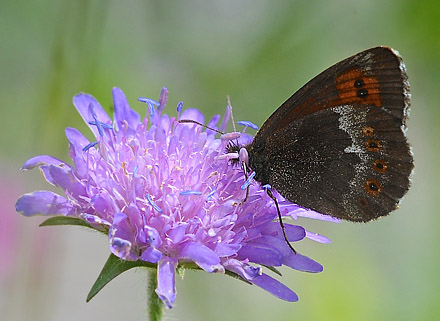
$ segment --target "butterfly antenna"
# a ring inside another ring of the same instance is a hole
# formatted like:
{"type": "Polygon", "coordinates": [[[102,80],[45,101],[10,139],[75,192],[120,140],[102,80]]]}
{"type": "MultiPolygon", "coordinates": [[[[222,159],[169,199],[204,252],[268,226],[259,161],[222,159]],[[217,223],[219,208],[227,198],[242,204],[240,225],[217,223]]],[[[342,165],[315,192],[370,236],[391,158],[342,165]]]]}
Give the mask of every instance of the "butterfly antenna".
{"type": "Polygon", "coordinates": [[[269,196],[275,203],[279,220],[279,221],[283,234],[285,240],[288,245],[295,255],[296,254],[297,254],[296,250],[293,248],[288,239],[286,233],[284,223],[283,223],[279,207],[278,202],[274,195],[272,193],[270,189],[269,188],[265,190],[269,196]]]}
{"type": "Polygon", "coordinates": [[[231,96],[227,95],[227,106],[229,106],[231,111],[231,119],[233,127],[233,131],[236,132],[236,128],[234,119],[233,114],[232,107],[230,99],[230,97],[231,96]]]}
{"type": "Polygon", "coordinates": [[[223,135],[224,134],[223,132],[216,129],[210,127],[194,120],[188,119],[182,119],[177,121],[180,123],[192,123],[196,124],[205,128],[216,132],[223,135]]]}

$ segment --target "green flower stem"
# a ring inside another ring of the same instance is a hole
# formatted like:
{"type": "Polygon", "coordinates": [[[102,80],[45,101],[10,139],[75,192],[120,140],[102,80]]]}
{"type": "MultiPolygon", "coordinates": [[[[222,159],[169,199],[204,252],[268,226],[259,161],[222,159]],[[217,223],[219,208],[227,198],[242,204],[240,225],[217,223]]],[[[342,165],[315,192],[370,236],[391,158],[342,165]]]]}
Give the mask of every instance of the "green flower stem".
{"type": "Polygon", "coordinates": [[[162,300],[160,300],[155,291],[157,287],[157,270],[155,269],[147,269],[149,270],[148,293],[149,317],[149,321],[160,321],[162,318],[164,304],[163,304],[162,300]]]}

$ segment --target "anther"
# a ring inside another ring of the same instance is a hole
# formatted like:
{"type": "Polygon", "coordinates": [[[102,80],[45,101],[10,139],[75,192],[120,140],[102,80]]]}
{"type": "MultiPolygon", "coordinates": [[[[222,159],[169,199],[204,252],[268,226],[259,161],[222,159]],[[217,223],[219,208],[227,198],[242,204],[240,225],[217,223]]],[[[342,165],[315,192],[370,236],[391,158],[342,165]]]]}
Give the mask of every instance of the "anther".
{"type": "Polygon", "coordinates": [[[161,208],[152,200],[150,194],[147,193],[146,196],[147,199],[150,204],[157,212],[161,213],[163,212],[161,208]]]}
{"type": "Polygon", "coordinates": [[[249,121],[238,121],[237,124],[247,127],[249,127],[255,130],[258,130],[258,126],[253,123],[249,121]]]}
{"type": "Polygon", "coordinates": [[[216,188],[214,187],[207,196],[206,201],[207,201],[211,200],[216,191],[216,188]]]}
{"type": "Polygon", "coordinates": [[[98,144],[98,142],[93,142],[88,144],[81,150],[85,152],[86,151],[98,144]]]}
{"type": "Polygon", "coordinates": [[[176,109],[179,115],[180,115],[180,113],[183,107],[183,103],[184,102],[180,101],[177,106],[177,109],[176,109]]]}
{"type": "Polygon", "coordinates": [[[187,191],[183,191],[178,194],[185,196],[190,195],[201,195],[202,193],[201,191],[189,190],[185,190],[187,191]]]}
{"type": "Polygon", "coordinates": [[[255,170],[254,172],[252,172],[246,180],[241,187],[242,190],[247,189],[247,188],[250,184],[253,178],[254,178],[256,174],[255,170]]]}

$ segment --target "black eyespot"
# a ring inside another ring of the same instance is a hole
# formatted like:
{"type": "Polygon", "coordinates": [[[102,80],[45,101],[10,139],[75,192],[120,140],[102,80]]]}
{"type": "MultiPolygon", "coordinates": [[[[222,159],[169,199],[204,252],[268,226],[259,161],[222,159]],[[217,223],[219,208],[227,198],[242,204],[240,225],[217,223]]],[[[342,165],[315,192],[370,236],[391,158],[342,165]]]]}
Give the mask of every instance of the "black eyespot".
{"type": "Polygon", "coordinates": [[[373,162],[373,168],[374,168],[376,172],[381,173],[385,173],[387,170],[387,164],[383,161],[379,159],[378,159],[373,162]]]}
{"type": "Polygon", "coordinates": [[[374,132],[374,128],[373,128],[369,126],[365,126],[362,130],[362,132],[365,136],[369,137],[373,136],[374,132]]]}
{"type": "Polygon", "coordinates": [[[368,91],[365,89],[359,89],[357,92],[357,97],[362,98],[364,98],[368,96],[368,91]]]}
{"type": "Polygon", "coordinates": [[[370,182],[369,185],[369,189],[373,191],[378,191],[379,189],[375,182],[370,182]]]}
{"type": "Polygon", "coordinates": [[[381,184],[375,179],[370,179],[365,182],[365,186],[364,187],[367,193],[373,196],[378,196],[381,192],[381,184]]]}
{"type": "Polygon", "coordinates": [[[361,207],[367,207],[368,205],[368,201],[366,199],[362,198],[360,198],[359,200],[358,198],[358,202],[361,207]]]}
{"type": "Polygon", "coordinates": [[[357,79],[356,81],[355,79],[354,86],[356,88],[360,88],[364,86],[365,84],[363,80],[361,79],[357,79]]]}
{"type": "Polygon", "coordinates": [[[378,140],[370,139],[369,140],[365,142],[366,149],[371,152],[379,152],[382,147],[382,145],[378,140]]]}

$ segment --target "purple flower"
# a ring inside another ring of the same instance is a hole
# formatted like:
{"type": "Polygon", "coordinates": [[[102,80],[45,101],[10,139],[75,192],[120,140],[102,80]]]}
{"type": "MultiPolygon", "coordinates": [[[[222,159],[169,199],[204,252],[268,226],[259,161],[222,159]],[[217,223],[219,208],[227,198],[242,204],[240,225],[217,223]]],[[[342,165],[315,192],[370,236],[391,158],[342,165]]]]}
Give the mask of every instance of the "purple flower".
{"type": "MultiPolygon", "coordinates": [[[[28,170],[38,166],[48,182],[62,189],[65,197],[49,191],[38,191],[24,195],[17,201],[16,209],[24,215],[61,215],[80,218],[96,229],[108,233],[110,251],[119,258],[129,261],[140,260],[157,264],[157,294],[170,308],[175,300],[175,275],[177,264],[192,262],[205,271],[212,273],[232,272],[284,300],[295,301],[299,298],[292,290],[263,272],[262,266],[273,267],[284,265],[300,271],[322,272],[322,266],[308,257],[293,253],[284,240],[279,223],[273,221],[277,216],[275,205],[257,181],[251,181],[248,200],[241,204],[246,194],[246,189],[241,188],[246,180],[240,166],[234,166],[225,152],[230,138],[238,137],[239,142],[249,142],[253,138],[246,133],[226,134],[217,139],[215,132],[193,123],[178,123],[175,118],[162,113],[167,101],[168,91],[164,87],[158,102],[145,98],[139,99],[148,106],[144,120],[129,106],[125,96],[119,88],[113,88],[114,120],[110,118],[95,98],[87,94],[80,94],[74,97],[74,105],[94,134],[96,141],[91,142],[76,129],[67,127],[66,135],[70,145],[69,154],[73,161],[73,166],[50,156],[37,156],[27,161],[21,169],[28,170]]],[[[279,200],[282,215],[288,215],[295,219],[299,216],[331,221],[336,219],[302,208],[289,202],[273,191],[279,200]]],[[[306,231],[303,227],[285,223],[288,238],[292,243],[307,238],[323,243],[330,242],[326,237],[306,231]]],[[[196,109],[182,110],[182,103],[178,105],[179,119],[190,119],[204,124],[204,116],[196,109]]],[[[219,129],[224,131],[228,123],[231,111],[229,106],[219,129]]],[[[208,122],[208,126],[215,129],[220,118],[217,114],[208,122]]]]}

